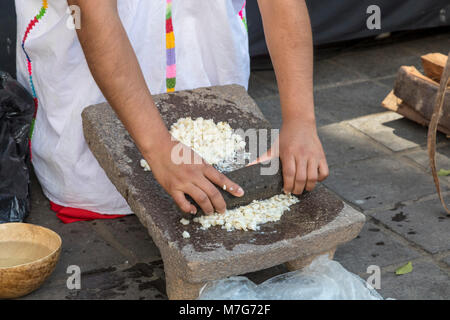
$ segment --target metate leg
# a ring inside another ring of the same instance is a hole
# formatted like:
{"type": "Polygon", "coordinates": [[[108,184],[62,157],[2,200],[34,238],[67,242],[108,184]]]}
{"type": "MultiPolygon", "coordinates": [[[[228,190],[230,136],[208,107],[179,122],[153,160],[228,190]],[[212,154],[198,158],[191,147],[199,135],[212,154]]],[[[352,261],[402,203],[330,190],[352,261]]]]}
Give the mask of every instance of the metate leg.
{"type": "Polygon", "coordinates": [[[333,249],[314,255],[302,257],[295,260],[290,261],[286,263],[285,264],[289,271],[293,271],[302,269],[307,266],[310,265],[313,260],[317,257],[326,254],[330,257],[328,258],[333,259],[336,248],[333,248],[333,249]]]}
{"type": "Polygon", "coordinates": [[[170,300],[193,300],[198,298],[201,288],[207,283],[190,283],[180,276],[180,273],[169,265],[167,267],[165,262],[164,265],[166,284],[166,289],[167,295],[170,300]]]}

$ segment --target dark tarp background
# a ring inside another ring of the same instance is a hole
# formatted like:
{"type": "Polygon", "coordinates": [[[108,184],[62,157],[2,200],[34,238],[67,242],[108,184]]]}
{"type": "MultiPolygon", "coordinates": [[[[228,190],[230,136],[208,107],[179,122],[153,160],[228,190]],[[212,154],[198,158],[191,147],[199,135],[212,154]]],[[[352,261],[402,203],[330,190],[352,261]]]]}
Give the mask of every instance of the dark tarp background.
{"type": "MultiPolygon", "coordinates": [[[[315,44],[319,45],[346,40],[374,36],[382,33],[406,30],[411,30],[450,25],[450,0],[307,0],[313,31],[315,44]],[[381,30],[367,30],[366,21],[369,16],[366,12],[369,5],[378,5],[381,10],[381,30]]],[[[261,19],[256,0],[247,0],[247,7],[250,41],[250,51],[252,56],[267,54],[267,50],[263,33],[261,19]]]]}
{"type": "MultiPolygon", "coordinates": [[[[364,37],[374,36],[381,33],[404,30],[411,30],[450,25],[450,0],[307,0],[312,22],[314,35],[314,43],[318,45],[364,37]],[[378,5],[381,9],[381,30],[368,30],[366,26],[366,20],[368,16],[366,12],[368,5],[378,5]]],[[[0,5],[0,69],[15,75],[15,42],[16,24],[13,0],[1,0],[0,5]]],[[[267,53],[259,12],[256,0],[247,0],[247,8],[250,42],[250,54],[254,56],[267,53]]]]}

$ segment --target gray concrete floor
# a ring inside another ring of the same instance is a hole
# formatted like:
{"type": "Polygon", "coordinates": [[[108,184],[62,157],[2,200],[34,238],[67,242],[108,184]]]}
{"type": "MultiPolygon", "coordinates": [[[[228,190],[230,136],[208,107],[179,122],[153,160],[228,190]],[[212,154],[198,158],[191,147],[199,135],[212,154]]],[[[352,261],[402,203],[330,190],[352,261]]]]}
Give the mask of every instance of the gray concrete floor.
{"type": "MultiPolygon", "coordinates": [[[[429,31],[419,36],[403,35],[379,42],[372,40],[364,40],[321,49],[316,52],[315,71],[315,92],[317,121],[332,173],[324,184],[368,217],[362,233],[354,240],[338,249],[335,259],[350,271],[367,278],[367,266],[376,265],[381,268],[381,295],[398,299],[450,299],[450,219],[443,214],[427,165],[426,140],[426,129],[394,113],[387,112],[379,105],[391,89],[398,69],[402,65],[414,65],[420,68],[420,55],[430,52],[448,53],[450,49],[450,32],[429,31]],[[411,260],[414,268],[410,274],[395,276],[395,269],[411,260]]],[[[166,299],[163,267],[159,252],[145,230],[134,216],[108,221],[83,222],[65,225],[57,220],[34,177],[32,186],[33,196],[32,211],[27,222],[49,227],[61,235],[63,242],[61,258],[56,270],[42,287],[24,299],[166,299]],[[68,290],[66,284],[68,275],[66,271],[69,265],[78,265],[82,272],[82,290],[68,290]]],[[[273,126],[281,127],[279,98],[274,75],[267,60],[258,59],[251,76],[249,91],[273,126]]],[[[438,162],[441,167],[450,168],[450,141],[440,134],[438,162]]],[[[273,268],[247,275],[257,282],[286,271],[281,265],[273,268]]],[[[446,196],[450,198],[450,178],[441,179],[446,196]]]]}

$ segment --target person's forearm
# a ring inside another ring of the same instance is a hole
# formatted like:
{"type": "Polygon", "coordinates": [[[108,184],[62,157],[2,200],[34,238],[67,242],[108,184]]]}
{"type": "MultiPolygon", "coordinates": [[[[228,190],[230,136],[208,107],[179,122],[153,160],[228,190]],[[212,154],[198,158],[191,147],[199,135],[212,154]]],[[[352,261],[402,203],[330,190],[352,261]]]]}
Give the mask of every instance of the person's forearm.
{"type": "Polygon", "coordinates": [[[280,96],[283,120],[286,121],[287,119],[315,124],[314,109],[313,84],[313,50],[311,26],[307,7],[304,0],[258,0],[263,21],[265,34],[268,47],[276,75],[280,96]]]}
{"type": "Polygon", "coordinates": [[[117,10],[117,3],[113,0],[68,0],[69,4],[75,4],[80,7],[82,15],[81,29],[77,31],[89,68],[98,86],[129,132],[141,152],[145,156],[151,157],[151,152],[156,144],[166,137],[170,137],[168,132],[152,99],[151,94],[147,86],[136,56],[121,22],[117,10]]]}

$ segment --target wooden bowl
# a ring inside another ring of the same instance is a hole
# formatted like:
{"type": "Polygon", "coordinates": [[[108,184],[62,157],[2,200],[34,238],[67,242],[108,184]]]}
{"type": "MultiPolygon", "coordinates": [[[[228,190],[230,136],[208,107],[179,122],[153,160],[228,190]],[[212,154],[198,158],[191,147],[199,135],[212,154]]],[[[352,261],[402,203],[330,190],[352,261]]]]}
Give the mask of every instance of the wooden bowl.
{"type": "Polygon", "coordinates": [[[0,224],[0,299],[17,298],[30,293],[40,287],[43,283],[53,271],[59,258],[62,241],[58,234],[49,229],[36,225],[21,223],[8,223],[4,224],[0,224]]]}

